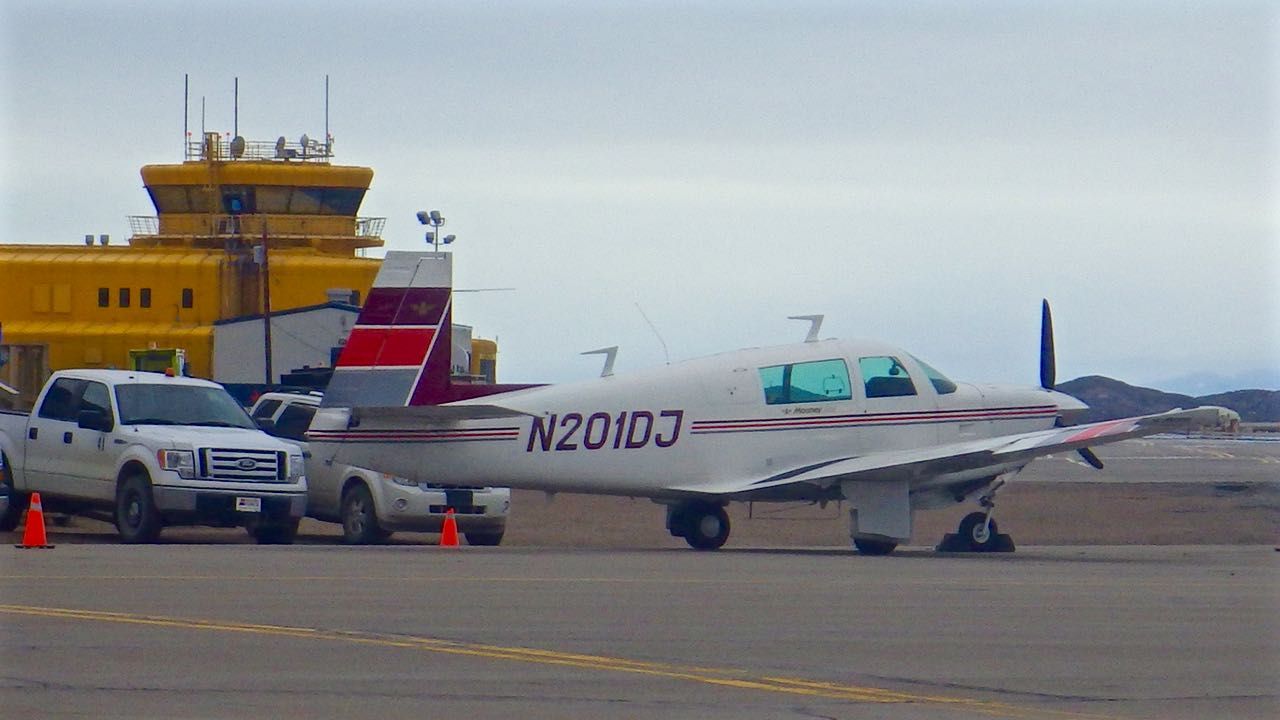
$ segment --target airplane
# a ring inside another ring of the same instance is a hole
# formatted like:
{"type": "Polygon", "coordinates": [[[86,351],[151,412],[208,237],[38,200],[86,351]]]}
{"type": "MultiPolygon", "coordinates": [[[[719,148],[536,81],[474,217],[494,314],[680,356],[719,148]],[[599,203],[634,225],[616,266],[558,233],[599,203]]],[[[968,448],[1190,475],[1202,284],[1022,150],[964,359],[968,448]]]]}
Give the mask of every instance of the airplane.
{"type": "Polygon", "coordinates": [[[849,503],[851,543],[864,555],[886,555],[911,538],[914,511],[978,503],[938,549],[972,551],[1013,550],[1012,538],[999,532],[993,516],[996,493],[1035,457],[1075,450],[1093,467],[1103,467],[1090,446],[1217,422],[1219,408],[1208,407],[1075,425],[1087,405],[1054,389],[1053,325],[1047,301],[1042,306],[1040,387],[959,384],[902,349],[875,341],[818,339],[821,316],[798,316],[811,324],[804,343],[739,350],[621,375],[611,372],[616,347],[600,351],[608,356],[601,377],[555,385],[471,384],[450,379],[452,253],[389,251],[335,365],[333,376],[308,432],[314,456],[443,486],[505,486],[545,491],[643,497],[666,505],[666,530],[698,550],[722,547],[730,534],[729,501],[849,503]]]}

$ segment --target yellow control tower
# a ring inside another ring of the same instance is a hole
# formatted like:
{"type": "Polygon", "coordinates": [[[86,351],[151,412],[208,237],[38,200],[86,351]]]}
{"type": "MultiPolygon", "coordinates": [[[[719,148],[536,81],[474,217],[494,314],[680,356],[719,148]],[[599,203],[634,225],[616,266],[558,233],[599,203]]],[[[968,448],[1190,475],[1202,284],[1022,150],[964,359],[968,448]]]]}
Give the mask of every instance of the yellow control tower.
{"type": "MultiPolygon", "coordinates": [[[[332,140],[253,142],[208,132],[199,141],[189,142],[184,163],[143,166],[140,175],[157,211],[155,216],[129,218],[132,234],[127,245],[115,246],[87,235],[85,245],[0,245],[0,361],[0,379],[30,394],[51,370],[73,367],[128,367],[131,349],[166,348],[184,351],[189,374],[211,377],[215,322],[324,304],[338,297],[359,306],[381,262],[360,256],[363,249],[380,247],[384,219],[357,216],[374,174],[371,168],[332,164],[332,140]]],[[[276,379],[291,368],[273,368],[276,379]]]]}

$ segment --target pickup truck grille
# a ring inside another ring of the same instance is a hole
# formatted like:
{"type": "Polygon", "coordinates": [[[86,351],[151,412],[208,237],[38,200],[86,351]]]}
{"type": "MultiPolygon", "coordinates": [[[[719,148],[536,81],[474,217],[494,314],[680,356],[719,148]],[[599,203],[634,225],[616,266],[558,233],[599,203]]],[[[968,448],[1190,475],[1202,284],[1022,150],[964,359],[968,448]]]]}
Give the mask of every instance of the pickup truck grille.
{"type": "Polygon", "coordinates": [[[286,455],[283,451],[219,448],[202,448],[199,455],[199,475],[202,479],[241,482],[261,482],[265,483],[286,482],[286,455]]]}

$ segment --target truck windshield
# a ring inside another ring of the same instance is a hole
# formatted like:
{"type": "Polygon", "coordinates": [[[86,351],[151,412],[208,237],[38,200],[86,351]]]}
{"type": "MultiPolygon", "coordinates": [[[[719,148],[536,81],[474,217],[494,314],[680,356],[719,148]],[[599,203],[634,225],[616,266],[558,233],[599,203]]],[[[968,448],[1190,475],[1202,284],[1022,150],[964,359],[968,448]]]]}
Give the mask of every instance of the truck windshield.
{"type": "Polygon", "coordinates": [[[187,385],[151,384],[130,384],[117,386],[116,391],[121,425],[191,425],[256,429],[254,422],[226,391],[220,388],[187,385]]]}

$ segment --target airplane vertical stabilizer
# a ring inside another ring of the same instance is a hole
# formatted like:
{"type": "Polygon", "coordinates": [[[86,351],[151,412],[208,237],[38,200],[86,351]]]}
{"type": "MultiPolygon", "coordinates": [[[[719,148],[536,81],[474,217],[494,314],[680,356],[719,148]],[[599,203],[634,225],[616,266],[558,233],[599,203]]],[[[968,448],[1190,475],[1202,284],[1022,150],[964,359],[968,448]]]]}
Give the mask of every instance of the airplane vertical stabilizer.
{"type": "Polygon", "coordinates": [[[397,406],[437,404],[449,400],[451,329],[452,254],[433,252],[388,252],[353,328],[339,356],[323,402],[324,406],[397,406]]]}

